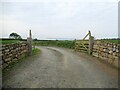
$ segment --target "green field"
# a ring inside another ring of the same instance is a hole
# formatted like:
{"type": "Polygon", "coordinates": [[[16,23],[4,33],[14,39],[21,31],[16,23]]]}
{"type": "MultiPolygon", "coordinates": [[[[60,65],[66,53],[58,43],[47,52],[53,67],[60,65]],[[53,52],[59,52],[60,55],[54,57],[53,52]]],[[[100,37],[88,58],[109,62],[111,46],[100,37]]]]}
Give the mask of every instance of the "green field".
{"type": "Polygon", "coordinates": [[[40,41],[34,41],[33,44],[34,45],[49,46],[55,46],[68,48],[73,49],[75,46],[75,40],[42,40],[40,41]]]}
{"type": "Polygon", "coordinates": [[[14,43],[21,42],[20,40],[12,40],[14,39],[8,40],[6,40],[2,39],[4,40],[0,39],[0,44],[10,44],[14,43]]]}
{"type": "Polygon", "coordinates": [[[119,44],[120,44],[120,39],[116,40],[118,39],[105,39],[101,40],[101,41],[114,43],[119,44]]]}
{"type": "MultiPolygon", "coordinates": [[[[46,46],[57,46],[62,47],[69,48],[73,49],[75,46],[75,40],[36,40],[38,41],[33,41],[33,45],[37,45],[46,46]]],[[[10,44],[20,42],[22,42],[22,40],[6,39],[0,39],[0,44],[10,44]]],[[[101,41],[105,42],[109,42],[113,43],[120,44],[120,38],[119,40],[115,39],[116,40],[110,39],[102,39],[101,41]]]]}

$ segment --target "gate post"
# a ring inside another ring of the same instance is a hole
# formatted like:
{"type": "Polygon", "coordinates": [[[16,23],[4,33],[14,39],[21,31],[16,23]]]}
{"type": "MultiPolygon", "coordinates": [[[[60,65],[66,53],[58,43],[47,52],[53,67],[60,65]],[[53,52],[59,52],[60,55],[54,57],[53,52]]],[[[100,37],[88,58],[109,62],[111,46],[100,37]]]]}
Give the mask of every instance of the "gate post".
{"type": "Polygon", "coordinates": [[[91,35],[89,38],[89,54],[91,55],[93,51],[94,39],[93,35],[92,37],[91,35]]]}
{"type": "Polygon", "coordinates": [[[32,55],[32,38],[31,29],[29,32],[29,37],[27,38],[28,48],[28,55],[32,55]]]}

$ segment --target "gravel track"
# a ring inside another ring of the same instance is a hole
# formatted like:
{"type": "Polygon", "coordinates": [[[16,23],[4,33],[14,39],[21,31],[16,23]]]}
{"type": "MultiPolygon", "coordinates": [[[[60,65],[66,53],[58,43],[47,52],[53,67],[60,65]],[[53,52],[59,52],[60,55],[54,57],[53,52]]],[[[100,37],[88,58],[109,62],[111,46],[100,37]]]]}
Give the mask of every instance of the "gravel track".
{"type": "Polygon", "coordinates": [[[113,68],[106,64],[100,62],[100,61],[93,57],[81,53],[75,52],[73,50],[62,48],[54,47],[38,46],[40,47],[37,47],[41,49],[41,53],[37,55],[33,56],[27,58],[27,60],[24,60],[20,63],[19,63],[9,70],[8,71],[8,72],[4,74],[3,79],[3,88],[117,88],[118,86],[118,74],[117,69],[113,68]]]}

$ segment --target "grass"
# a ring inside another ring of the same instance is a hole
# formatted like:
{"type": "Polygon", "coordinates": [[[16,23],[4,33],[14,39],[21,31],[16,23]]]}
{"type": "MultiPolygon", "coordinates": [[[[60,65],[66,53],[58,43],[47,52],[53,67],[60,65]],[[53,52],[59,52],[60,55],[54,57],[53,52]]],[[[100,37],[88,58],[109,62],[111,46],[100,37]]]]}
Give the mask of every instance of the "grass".
{"type": "Polygon", "coordinates": [[[36,48],[33,48],[32,51],[32,55],[36,55],[36,54],[40,53],[40,49],[36,48]]]}
{"type": "Polygon", "coordinates": [[[67,48],[74,49],[75,45],[75,40],[46,40],[42,41],[34,41],[33,44],[34,45],[40,46],[38,45],[43,46],[54,46],[63,47],[67,48]]]}
{"type": "Polygon", "coordinates": [[[20,42],[20,40],[12,40],[14,39],[10,40],[4,40],[0,39],[0,44],[10,44],[20,42]]]}
{"type": "Polygon", "coordinates": [[[101,40],[101,41],[114,43],[119,44],[120,44],[120,39],[105,39],[101,40]]]}
{"type": "MultiPolygon", "coordinates": [[[[75,42],[77,41],[73,40],[41,40],[39,41],[33,41],[33,45],[35,45],[40,46],[38,45],[43,46],[55,46],[67,48],[72,49],[76,48],[75,47],[75,42]]],[[[113,43],[120,44],[120,40],[116,39],[102,39],[101,41],[105,42],[109,42],[113,43]]]]}

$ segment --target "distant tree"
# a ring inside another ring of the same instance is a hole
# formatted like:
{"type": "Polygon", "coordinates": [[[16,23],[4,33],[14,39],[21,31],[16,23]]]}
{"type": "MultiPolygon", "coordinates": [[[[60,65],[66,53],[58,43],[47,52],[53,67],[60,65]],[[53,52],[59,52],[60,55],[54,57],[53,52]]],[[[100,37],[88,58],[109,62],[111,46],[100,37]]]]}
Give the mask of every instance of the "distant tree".
{"type": "Polygon", "coordinates": [[[20,35],[16,33],[11,33],[9,36],[9,38],[18,39],[22,39],[20,35]]]}
{"type": "Polygon", "coordinates": [[[35,38],[34,41],[37,41],[37,38],[35,38]]]}

